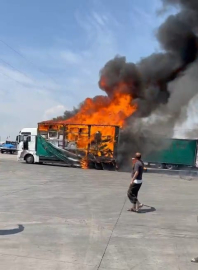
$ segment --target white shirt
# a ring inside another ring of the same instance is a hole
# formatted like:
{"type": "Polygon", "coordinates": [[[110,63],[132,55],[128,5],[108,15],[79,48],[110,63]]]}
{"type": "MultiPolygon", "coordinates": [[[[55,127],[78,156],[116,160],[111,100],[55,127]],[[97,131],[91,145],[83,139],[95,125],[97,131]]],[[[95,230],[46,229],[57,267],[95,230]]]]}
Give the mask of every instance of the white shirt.
{"type": "Polygon", "coordinates": [[[138,184],[140,184],[144,181],[136,179],[135,178],[134,183],[138,184]]]}

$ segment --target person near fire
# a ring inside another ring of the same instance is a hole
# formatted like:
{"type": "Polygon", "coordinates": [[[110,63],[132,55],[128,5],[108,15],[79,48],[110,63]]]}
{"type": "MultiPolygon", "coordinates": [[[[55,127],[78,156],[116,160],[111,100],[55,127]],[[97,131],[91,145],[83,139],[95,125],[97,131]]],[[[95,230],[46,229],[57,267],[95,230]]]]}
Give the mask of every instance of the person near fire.
{"type": "Polygon", "coordinates": [[[127,211],[138,212],[139,210],[139,209],[143,207],[143,203],[142,205],[138,200],[138,193],[142,185],[142,177],[144,169],[144,164],[142,160],[141,159],[141,153],[136,153],[135,158],[132,158],[132,177],[130,185],[127,194],[129,199],[133,205],[133,207],[127,211]]]}

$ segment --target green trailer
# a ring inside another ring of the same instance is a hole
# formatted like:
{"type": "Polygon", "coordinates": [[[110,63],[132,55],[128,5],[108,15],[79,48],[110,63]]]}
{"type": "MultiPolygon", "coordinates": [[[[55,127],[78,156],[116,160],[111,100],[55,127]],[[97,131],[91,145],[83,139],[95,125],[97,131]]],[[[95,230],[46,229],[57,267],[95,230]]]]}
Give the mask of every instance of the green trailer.
{"type": "Polygon", "coordinates": [[[159,146],[161,145],[161,149],[158,147],[159,150],[152,151],[148,154],[144,156],[143,157],[144,161],[149,165],[152,164],[156,164],[160,167],[167,169],[171,169],[176,168],[183,166],[187,166],[194,167],[196,166],[197,154],[197,140],[179,139],[161,139],[155,144],[159,146]]]}

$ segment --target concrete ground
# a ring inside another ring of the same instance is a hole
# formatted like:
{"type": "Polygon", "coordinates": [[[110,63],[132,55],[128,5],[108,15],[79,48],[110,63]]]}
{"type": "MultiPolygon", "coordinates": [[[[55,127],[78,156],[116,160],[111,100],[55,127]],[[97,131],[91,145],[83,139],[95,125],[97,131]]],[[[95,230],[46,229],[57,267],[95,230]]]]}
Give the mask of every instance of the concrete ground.
{"type": "Polygon", "coordinates": [[[145,174],[144,183],[140,192],[140,200],[151,207],[144,207],[140,213],[131,213],[126,211],[130,206],[126,194],[131,176],[127,173],[76,169],[42,165],[30,165],[18,163],[15,156],[7,155],[0,155],[0,270],[7,270],[83,270],[114,270],[159,270],[164,269],[169,270],[179,270],[197,269],[198,265],[190,262],[192,257],[198,256],[198,225],[197,221],[198,209],[198,179],[190,178],[152,174],[145,174]]]}

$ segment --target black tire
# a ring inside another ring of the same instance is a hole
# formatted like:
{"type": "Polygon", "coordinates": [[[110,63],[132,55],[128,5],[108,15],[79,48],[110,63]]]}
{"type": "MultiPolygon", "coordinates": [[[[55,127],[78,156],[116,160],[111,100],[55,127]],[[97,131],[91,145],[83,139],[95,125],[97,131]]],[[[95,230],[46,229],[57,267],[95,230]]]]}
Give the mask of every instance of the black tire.
{"type": "Polygon", "coordinates": [[[95,169],[99,170],[103,170],[102,164],[100,163],[95,163],[95,169]]]}
{"type": "Polygon", "coordinates": [[[112,162],[110,163],[102,163],[102,166],[103,170],[114,171],[116,170],[116,165],[112,162]]]}
{"type": "Polygon", "coordinates": [[[88,168],[91,169],[95,169],[95,163],[91,161],[91,162],[88,163],[88,168]]]}
{"type": "Polygon", "coordinates": [[[166,169],[166,164],[162,163],[164,164],[157,164],[157,168],[160,169],[166,169]]]}
{"type": "Polygon", "coordinates": [[[34,163],[34,159],[33,155],[28,154],[28,155],[25,156],[25,160],[27,164],[33,164],[34,163]]]}
{"type": "Polygon", "coordinates": [[[1,151],[2,155],[4,152],[2,149],[1,151]]]}
{"type": "Polygon", "coordinates": [[[170,164],[166,164],[166,168],[167,170],[171,170],[175,169],[175,165],[170,164]]]}

